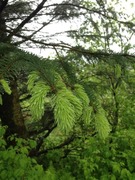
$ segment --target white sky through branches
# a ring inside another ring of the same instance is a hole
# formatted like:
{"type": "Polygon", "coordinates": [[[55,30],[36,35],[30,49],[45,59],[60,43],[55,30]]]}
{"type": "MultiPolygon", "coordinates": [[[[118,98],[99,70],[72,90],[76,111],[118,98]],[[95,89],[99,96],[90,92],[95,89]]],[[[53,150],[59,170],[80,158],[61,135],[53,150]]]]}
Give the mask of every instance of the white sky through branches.
{"type": "MultiPolygon", "coordinates": [[[[105,0],[107,4],[109,4],[113,6],[116,12],[126,12],[124,13],[130,15],[130,16],[127,20],[127,16],[125,20],[123,16],[122,19],[119,20],[126,21],[130,21],[130,20],[135,13],[135,0],[118,0],[119,3],[115,2],[117,1],[109,0],[105,0]]],[[[62,32],[67,31],[71,29],[79,29],[80,23],[80,19],[78,20],[76,19],[74,23],[72,20],[72,23],[67,23],[61,22],[49,25],[50,26],[45,27],[45,33],[49,35],[62,32]]],[[[54,51],[51,50],[34,48],[35,49],[29,49],[29,51],[38,55],[41,56],[45,57],[53,55],[54,51]]],[[[56,37],[56,39],[52,39],[56,42],[61,42],[61,41],[65,43],[73,44],[75,42],[70,38],[69,38],[64,34],[56,37]]],[[[48,2],[50,3],[48,4],[55,3],[59,3],[63,1],[61,0],[52,0],[48,2]]],[[[135,41],[135,37],[133,36],[131,40],[132,45],[135,41]]],[[[116,48],[118,51],[118,47],[114,45],[113,47],[114,51],[116,48]]],[[[93,0],[94,3],[97,0],[93,0]]],[[[134,23],[135,23],[135,22],[131,22],[134,23]]],[[[134,18],[135,20],[135,17],[134,18]]]]}

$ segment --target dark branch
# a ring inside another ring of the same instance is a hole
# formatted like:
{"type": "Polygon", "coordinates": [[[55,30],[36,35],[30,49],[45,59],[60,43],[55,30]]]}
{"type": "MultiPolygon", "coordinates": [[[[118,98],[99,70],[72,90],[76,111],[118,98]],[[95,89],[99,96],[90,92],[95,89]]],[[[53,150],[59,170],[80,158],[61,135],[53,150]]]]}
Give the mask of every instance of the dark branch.
{"type": "MultiPolygon", "coordinates": [[[[135,54],[121,53],[110,52],[109,54],[109,52],[97,51],[92,52],[89,50],[85,49],[81,47],[71,46],[70,44],[64,43],[46,43],[41,40],[40,41],[38,40],[33,39],[29,36],[24,36],[19,34],[15,34],[14,36],[22,38],[28,41],[30,41],[36,44],[38,44],[48,48],[54,49],[54,47],[61,49],[70,50],[68,51],[75,52],[80,53],[80,54],[88,56],[96,57],[98,58],[114,56],[120,57],[133,58],[133,61],[135,61],[135,54]]],[[[14,45],[18,45],[18,43],[16,42],[14,43],[12,44],[14,45]]],[[[6,32],[11,32],[8,30],[6,30],[6,32]]]]}
{"type": "Polygon", "coordinates": [[[38,152],[37,156],[39,156],[43,154],[45,154],[49,151],[51,150],[60,149],[69,144],[75,139],[75,136],[73,135],[71,136],[64,141],[64,142],[59,145],[52,148],[46,149],[38,152]]]}
{"type": "Polygon", "coordinates": [[[0,3],[0,15],[6,6],[8,2],[8,0],[3,0],[5,1],[1,0],[0,3]]]}
{"type": "Polygon", "coordinates": [[[58,125],[54,125],[53,127],[49,129],[47,133],[38,140],[36,150],[38,151],[42,145],[45,138],[47,138],[50,134],[56,127],[58,125]]]}
{"type": "MultiPolygon", "coordinates": [[[[41,30],[45,27],[52,22],[55,17],[51,18],[48,22],[44,23],[43,24],[40,28],[35,31],[30,35],[27,37],[31,38],[41,30]]],[[[21,44],[27,41],[27,39],[23,39],[21,42],[20,40],[18,44],[21,44]]]]}
{"type": "Polygon", "coordinates": [[[45,3],[46,1],[47,3],[47,0],[43,0],[31,14],[19,24],[17,28],[12,31],[8,36],[7,38],[9,39],[14,35],[20,31],[23,26],[29,22],[32,18],[36,16],[36,15],[43,7],[45,3]]]}
{"type": "Polygon", "coordinates": [[[77,8],[80,9],[84,10],[90,13],[91,15],[91,13],[95,13],[100,15],[108,19],[111,19],[120,23],[131,26],[135,26],[134,25],[132,22],[119,20],[115,17],[113,16],[114,15],[110,16],[105,13],[104,13],[100,10],[95,8],[91,9],[88,8],[84,6],[79,5],[79,4],[66,3],[62,3],[60,4],[57,3],[53,4],[46,6],[43,7],[47,8],[53,6],[62,6],[60,7],[65,6],[72,6],[77,8]]]}
{"type": "Polygon", "coordinates": [[[49,127],[53,125],[51,124],[54,124],[54,120],[53,119],[49,121],[45,126],[46,127],[44,127],[39,130],[30,131],[29,134],[31,136],[36,136],[42,133],[47,130],[50,131],[51,128],[49,127]]]}
{"type": "Polygon", "coordinates": [[[39,152],[40,148],[41,147],[43,143],[45,138],[47,138],[50,134],[56,127],[58,125],[54,125],[53,127],[48,130],[48,132],[39,139],[38,139],[36,148],[30,151],[29,156],[31,157],[35,156],[39,156],[39,152]]]}

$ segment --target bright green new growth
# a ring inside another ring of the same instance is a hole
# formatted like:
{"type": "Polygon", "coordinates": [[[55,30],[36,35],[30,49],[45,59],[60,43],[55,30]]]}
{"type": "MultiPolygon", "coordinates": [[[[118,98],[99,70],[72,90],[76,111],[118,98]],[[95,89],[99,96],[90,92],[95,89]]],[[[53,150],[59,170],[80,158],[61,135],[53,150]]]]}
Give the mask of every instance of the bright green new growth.
{"type": "Polygon", "coordinates": [[[93,109],[91,108],[93,107],[86,106],[83,111],[82,118],[82,119],[86,125],[89,125],[91,121],[91,114],[93,109]]]}
{"type": "Polygon", "coordinates": [[[73,94],[71,91],[65,88],[62,88],[64,89],[58,91],[54,99],[54,105],[53,103],[54,109],[54,116],[57,123],[61,130],[66,131],[64,132],[69,132],[73,127],[76,120],[81,117],[82,111],[82,104],[79,99],[75,96],[73,94]]]}
{"type": "Polygon", "coordinates": [[[84,106],[88,106],[90,101],[89,98],[84,89],[83,86],[79,85],[80,84],[75,84],[74,87],[74,91],[75,95],[79,98],[84,105],[84,106]]]}
{"type": "Polygon", "coordinates": [[[3,102],[2,101],[2,97],[0,93],[0,104],[1,106],[3,102]]]}
{"type": "Polygon", "coordinates": [[[1,78],[0,82],[4,90],[7,94],[11,94],[11,90],[6,80],[2,79],[1,78]]]}
{"type": "Polygon", "coordinates": [[[33,72],[29,75],[28,84],[28,89],[30,92],[30,93],[32,96],[29,101],[30,105],[30,109],[33,119],[37,120],[42,118],[43,114],[44,116],[45,106],[45,98],[50,89],[49,86],[45,85],[45,83],[43,81],[39,80],[39,77],[37,72],[33,72]]]}
{"type": "Polygon", "coordinates": [[[31,113],[34,119],[39,120],[37,119],[42,119],[40,118],[44,115],[45,107],[45,98],[50,89],[49,86],[45,85],[44,82],[40,81],[38,82],[37,82],[31,91],[32,91],[32,96],[29,102],[30,102],[30,107],[31,113]]]}
{"type": "MultiPolygon", "coordinates": [[[[4,69],[5,70],[1,69],[1,73],[4,77],[1,81],[2,86],[5,92],[9,94],[11,93],[8,83],[4,79],[10,77],[10,73],[12,70],[12,78],[18,74],[20,70],[26,72],[28,75],[28,80],[27,85],[28,93],[32,96],[28,101],[29,107],[33,120],[40,120],[44,114],[46,109],[46,103],[51,107],[54,115],[54,120],[57,124],[60,129],[65,132],[70,132],[75,125],[75,123],[80,120],[89,125],[91,119],[91,114],[93,109],[90,105],[91,92],[89,94],[89,98],[85,90],[82,85],[76,84],[77,80],[73,81],[71,86],[70,78],[71,78],[68,74],[68,70],[65,71],[61,65],[58,61],[51,61],[46,59],[42,59],[32,54],[23,51],[15,47],[5,44],[1,44],[2,48],[4,48],[4,51],[8,51],[6,58],[2,61],[4,69]],[[8,70],[8,64],[13,64],[8,70]],[[50,99],[49,102],[46,102],[46,97],[50,99]],[[7,74],[4,73],[7,72],[7,74]]],[[[105,129],[104,133],[102,128],[102,130],[98,130],[99,134],[103,139],[108,136],[109,130],[105,129]]],[[[106,122],[101,121],[100,124],[103,122],[103,126],[98,125],[100,128],[105,126],[110,126],[106,122]]],[[[2,104],[2,98],[0,98],[0,104],[2,104]]],[[[96,108],[98,107],[93,107],[96,108]]]]}
{"type": "Polygon", "coordinates": [[[33,91],[32,90],[34,86],[34,84],[39,78],[39,76],[37,72],[35,71],[33,71],[33,73],[32,71],[28,77],[28,80],[27,87],[29,91],[33,91]]]}
{"type": "Polygon", "coordinates": [[[82,119],[84,122],[84,124],[85,122],[88,126],[91,120],[91,117],[92,107],[89,106],[90,101],[89,98],[84,89],[83,86],[79,85],[80,84],[75,84],[74,88],[75,88],[74,90],[74,94],[80,99],[83,105],[83,110],[82,119]]]}
{"type": "MultiPolygon", "coordinates": [[[[55,87],[57,91],[56,92],[53,99],[52,98],[52,103],[50,101],[50,106],[53,104],[52,106],[54,111],[54,118],[58,126],[63,132],[67,132],[71,131],[74,126],[76,121],[81,118],[84,122],[84,123],[89,124],[91,119],[90,117],[91,115],[92,109],[89,105],[89,98],[85,92],[84,88],[80,85],[75,83],[73,92],[65,85],[61,77],[58,73],[55,73],[56,77],[55,78],[55,83],[56,83],[55,87]]],[[[45,110],[45,98],[47,94],[51,89],[51,87],[45,84],[49,83],[44,81],[40,79],[40,77],[38,72],[34,71],[29,75],[28,80],[28,89],[30,93],[32,96],[29,101],[30,105],[30,109],[32,116],[35,120],[41,119],[44,114],[45,110]]]]}
{"type": "Polygon", "coordinates": [[[100,138],[104,140],[107,138],[110,132],[110,126],[108,121],[105,115],[105,113],[103,109],[101,108],[100,107],[95,115],[95,126],[98,132],[100,138]]]}

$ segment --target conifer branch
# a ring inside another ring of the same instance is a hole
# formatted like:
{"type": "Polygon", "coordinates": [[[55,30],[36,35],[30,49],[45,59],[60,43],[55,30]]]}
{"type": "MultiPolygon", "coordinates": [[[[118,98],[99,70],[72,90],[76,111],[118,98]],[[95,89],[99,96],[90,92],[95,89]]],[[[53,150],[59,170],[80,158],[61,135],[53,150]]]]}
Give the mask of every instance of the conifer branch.
{"type": "MultiPolygon", "coordinates": [[[[30,41],[34,43],[35,44],[41,45],[45,47],[45,48],[54,49],[56,50],[57,47],[57,52],[58,52],[59,48],[61,50],[66,50],[70,52],[73,52],[80,53],[80,55],[89,56],[95,57],[101,59],[99,58],[108,57],[119,57],[132,58],[132,61],[135,62],[135,54],[133,53],[127,54],[129,53],[117,53],[112,51],[112,52],[95,51],[92,51],[88,49],[88,50],[81,47],[74,46],[70,46],[72,45],[65,43],[67,44],[63,43],[47,43],[42,40],[39,41],[39,40],[32,39],[30,36],[24,36],[20,34],[16,33],[15,35],[14,33],[14,36],[19,37],[25,40],[26,41],[30,41]]],[[[20,44],[20,42],[14,42],[16,43],[12,43],[14,46],[15,44],[15,46],[20,44]]],[[[6,32],[10,33],[11,32],[10,30],[6,30],[6,32]]],[[[56,54],[58,55],[57,53],[56,54]]]]}

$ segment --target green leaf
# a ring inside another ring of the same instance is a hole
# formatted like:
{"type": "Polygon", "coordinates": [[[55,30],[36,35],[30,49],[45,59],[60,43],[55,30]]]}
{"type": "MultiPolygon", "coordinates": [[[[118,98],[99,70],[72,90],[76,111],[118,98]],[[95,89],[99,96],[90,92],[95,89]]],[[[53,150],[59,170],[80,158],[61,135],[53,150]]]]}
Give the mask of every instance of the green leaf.
{"type": "Polygon", "coordinates": [[[21,147],[20,152],[23,154],[29,155],[27,154],[29,153],[27,148],[25,147],[21,147]]]}
{"type": "Polygon", "coordinates": [[[121,172],[121,168],[119,163],[115,162],[112,162],[112,168],[115,175],[118,171],[119,174],[121,172]]]}
{"type": "Polygon", "coordinates": [[[19,160],[20,166],[22,169],[26,169],[28,164],[28,163],[25,158],[20,158],[19,160]]]}
{"type": "Polygon", "coordinates": [[[116,178],[114,174],[111,175],[111,180],[116,180],[116,178]]]}
{"type": "Polygon", "coordinates": [[[30,148],[35,148],[37,144],[36,141],[32,140],[29,141],[30,148]]]}
{"type": "Polygon", "coordinates": [[[51,164],[50,167],[46,170],[45,175],[45,179],[48,180],[57,180],[57,177],[56,172],[53,166],[51,164]]]}
{"type": "Polygon", "coordinates": [[[6,93],[10,95],[11,94],[11,90],[7,82],[8,81],[6,81],[3,79],[1,79],[0,82],[2,85],[2,86],[6,93]]]}
{"type": "Polygon", "coordinates": [[[121,170],[121,174],[120,178],[123,179],[131,179],[132,175],[130,171],[128,169],[124,168],[121,170]]]}
{"type": "Polygon", "coordinates": [[[1,137],[5,134],[6,130],[6,127],[2,126],[0,126],[0,137],[1,137]]]}

